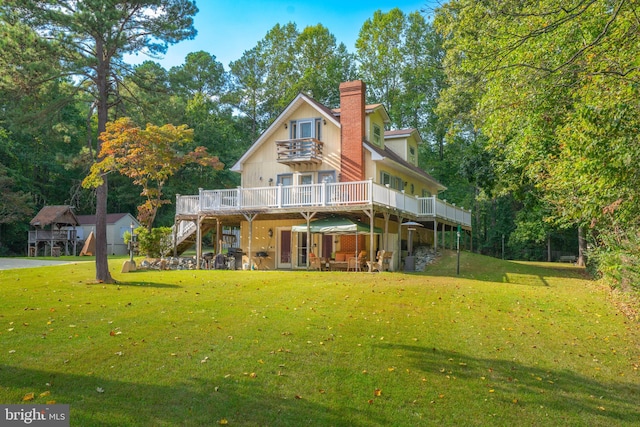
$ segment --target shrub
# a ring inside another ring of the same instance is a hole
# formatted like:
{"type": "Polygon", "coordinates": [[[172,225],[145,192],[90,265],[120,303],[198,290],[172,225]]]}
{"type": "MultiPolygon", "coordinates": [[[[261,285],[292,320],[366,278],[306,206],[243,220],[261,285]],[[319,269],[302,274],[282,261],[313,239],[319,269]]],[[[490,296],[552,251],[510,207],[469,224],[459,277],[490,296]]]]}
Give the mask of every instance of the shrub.
{"type": "MultiPolygon", "coordinates": [[[[165,256],[169,253],[172,247],[172,229],[169,227],[162,227],[154,228],[150,231],[144,227],[138,227],[134,232],[137,238],[137,248],[138,252],[147,256],[155,258],[165,256]]],[[[124,232],[124,241],[128,244],[131,239],[131,234],[128,232],[124,232]]]]}

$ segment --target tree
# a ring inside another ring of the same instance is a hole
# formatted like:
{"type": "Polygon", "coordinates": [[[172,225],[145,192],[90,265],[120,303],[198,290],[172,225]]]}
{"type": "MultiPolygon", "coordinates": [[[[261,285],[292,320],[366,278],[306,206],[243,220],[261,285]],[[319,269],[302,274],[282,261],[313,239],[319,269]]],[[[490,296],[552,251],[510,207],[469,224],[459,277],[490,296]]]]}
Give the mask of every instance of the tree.
{"type": "Polygon", "coordinates": [[[267,71],[257,46],[253,48],[244,52],[241,58],[230,63],[232,79],[231,88],[228,98],[233,105],[249,119],[250,123],[250,133],[252,140],[256,139],[268,120],[262,111],[261,107],[265,100],[265,79],[267,71]]]}
{"type": "MultiPolygon", "coordinates": [[[[640,49],[633,36],[637,12],[635,3],[620,0],[611,2],[578,1],[563,7],[551,1],[534,2],[504,1],[476,2],[465,0],[455,0],[440,8],[435,23],[446,37],[448,74],[452,85],[475,84],[475,96],[472,111],[475,126],[488,136],[488,149],[494,152],[499,175],[506,188],[534,191],[555,227],[589,228],[593,246],[609,251],[634,247],[618,237],[637,234],[639,228],[640,202],[636,190],[640,167],[632,160],[638,157],[640,117],[637,99],[640,94],[640,74],[636,65],[640,49]]],[[[617,257],[622,263],[633,255],[617,257]]]]}
{"type": "Polygon", "coordinates": [[[0,164],[0,224],[7,224],[19,221],[23,221],[27,217],[33,213],[31,198],[30,194],[24,192],[19,190],[15,190],[15,181],[7,174],[7,168],[0,164]]]}
{"type": "Polygon", "coordinates": [[[399,108],[399,97],[402,90],[402,70],[404,65],[403,48],[403,40],[406,24],[406,17],[400,9],[395,8],[386,13],[379,10],[374,13],[373,19],[369,19],[363,24],[356,42],[357,58],[360,64],[359,71],[363,78],[368,84],[368,90],[372,99],[385,105],[389,112],[395,125],[400,127],[403,120],[399,108]]]}
{"type": "Polygon", "coordinates": [[[169,72],[169,78],[172,90],[176,93],[184,97],[192,97],[197,94],[202,94],[212,99],[220,99],[226,84],[226,77],[223,65],[217,61],[215,56],[203,51],[199,51],[188,54],[185,59],[185,63],[180,66],[172,67],[169,72]]]}
{"type": "Polygon", "coordinates": [[[105,131],[100,136],[102,143],[101,151],[99,155],[102,160],[94,164],[89,175],[85,179],[82,185],[94,187],[100,186],[108,173],[117,172],[130,178],[143,189],[141,194],[146,201],[138,207],[138,219],[150,231],[152,227],[159,207],[170,202],[163,198],[163,189],[167,180],[181,168],[190,162],[220,170],[223,166],[216,157],[208,155],[205,147],[198,147],[186,153],[182,151],[193,140],[193,131],[184,125],[176,126],[169,124],[160,127],[148,124],[145,129],[140,129],[128,118],[122,118],[112,122],[108,122],[105,131]]]}
{"type": "Polygon", "coordinates": [[[355,77],[355,62],[352,54],[347,53],[344,44],[337,45],[335,36],[323,25],[319,24],[315,26],[308,26],[300,33],[296,40],[295,47],[297,53],[295,68],[300,78],[295,86],[298,92],[302,92],[312,97],[324,105],[339,107],[339,83],[351,80],[355,77]]]}
{"type": "MultiPolygon", "coordinates": [[[[64,48],[59,50],[61,62],[68,73],[91,82],[90,90],[95,98],[98,119],[97,124],[99,134],[105,131],[110,108],[117,99],[118,76],[129,71],[121,59],[125,53],[145,52],[153,55],[165,53],[169,44],[193,37],[196,32],[193,26],[193,17],[197,11],[194,0],[141,0],[137,1],[97,0],[86,0],[79,2],[75,0],[15,0],[2,5],[0,12],[4,17],[10,17],[13,22],[24,22],[53,44],[64,48]]],[[[107,202],[107,179],[96,190],[96,280],[104,282],[113,282],[108,268],[107,257],[106,224],[107,202]]],[[[101,152],[99,139],[96,152],[101,152]]],[[[98,161],[104,160],[98,156],[98,161]]]]}

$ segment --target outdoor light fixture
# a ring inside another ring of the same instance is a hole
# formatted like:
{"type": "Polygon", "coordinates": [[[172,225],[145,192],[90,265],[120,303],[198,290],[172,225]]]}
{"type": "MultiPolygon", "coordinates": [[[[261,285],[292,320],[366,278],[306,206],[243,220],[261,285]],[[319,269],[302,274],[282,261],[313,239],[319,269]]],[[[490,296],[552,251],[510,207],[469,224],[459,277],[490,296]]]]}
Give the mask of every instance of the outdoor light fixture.
{"type": "Polygon", "coordinates": [[[287,129],[288,127],[287,123],[284,123],[284,128],[287,129]]]}
{"type": "Polygon", "coordinates": [[[273,230],[270,228],[268,231],[268,237],[271,238],[273,237],[273,230]]]}

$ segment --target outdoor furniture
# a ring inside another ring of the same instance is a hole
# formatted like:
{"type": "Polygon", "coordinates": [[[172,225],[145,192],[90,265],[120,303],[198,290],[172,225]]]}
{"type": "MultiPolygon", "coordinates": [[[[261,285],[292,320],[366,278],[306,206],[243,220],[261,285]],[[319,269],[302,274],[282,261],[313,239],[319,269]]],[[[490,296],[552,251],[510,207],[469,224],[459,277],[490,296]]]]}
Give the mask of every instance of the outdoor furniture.
{"type": "Polygon", "coordinates": [[[347,254],[345,253],[336,253],[335,255],[335,259],[329,261],[331,271],[340,270],[346,270],[348,265],[347,262],[347,254]]]}
{"type": "Polygon", "coordinates": [[[316,256],[313,252],[310,255],[310,260],[309,269],[311,270],[315,270],[322,271],[324,267],[324,259],[316,256]]]}
{"type": "Polygon", "coordinates": [[[388,271],[390,270],[390,266],[393,255],[393,251],[384,251],[384,253],[382,261],[382,271],[388,271]]]}
{"type": "Polygon", "coordinates": [[[351,271],[353,268],[353,271],[359,271],[363,270],[365,264],[366,256],[367,252],[364,250],[359,253],[357,257],[352,257],[348,258],[347,263],[347,271],[351,271]]]}
{"type": "Polygon", "coordinates": [[[386,251],[382,250],[377,252],[377,260],[375,261],[368,261],[366,262],[368,269],[369,272],[377,271],[379,272],[383,271],[383,261],[385,252],[386,251]]]}

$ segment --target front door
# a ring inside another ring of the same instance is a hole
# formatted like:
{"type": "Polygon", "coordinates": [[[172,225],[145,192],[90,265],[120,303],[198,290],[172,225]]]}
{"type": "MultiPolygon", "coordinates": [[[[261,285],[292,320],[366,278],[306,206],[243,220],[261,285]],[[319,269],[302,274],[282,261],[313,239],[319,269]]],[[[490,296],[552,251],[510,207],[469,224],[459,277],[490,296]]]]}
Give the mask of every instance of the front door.
{"type": "Polygon", "coordinates": [[[292,269],[291,256],[291,235],[292,233],[290,229],[278,229],[277,234],[277,264],[276,268],[281,269],[292,269]]]}

